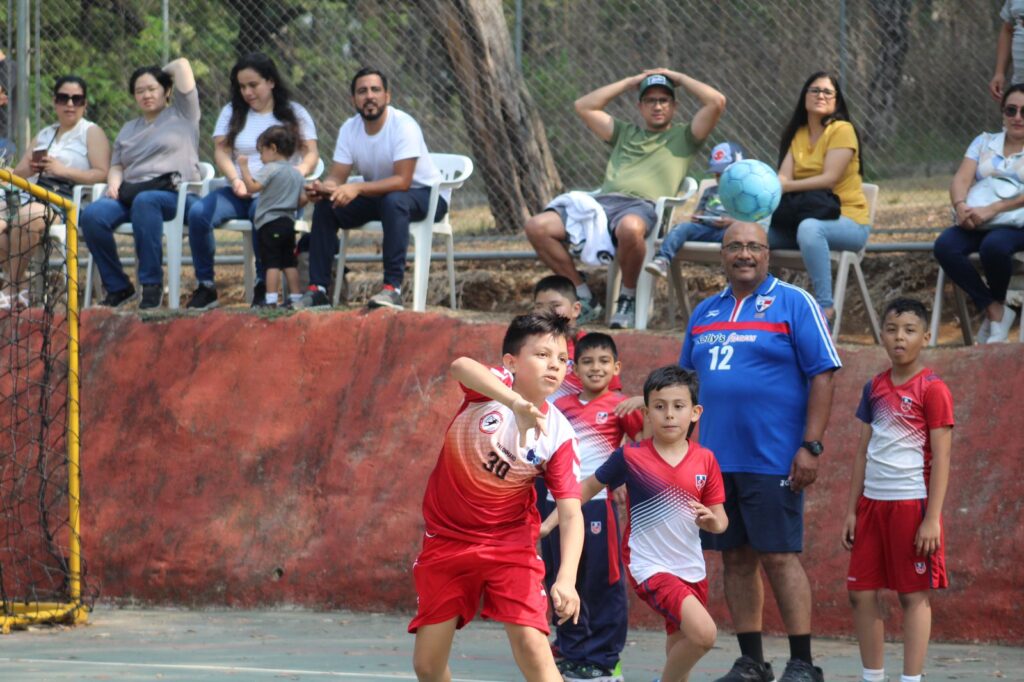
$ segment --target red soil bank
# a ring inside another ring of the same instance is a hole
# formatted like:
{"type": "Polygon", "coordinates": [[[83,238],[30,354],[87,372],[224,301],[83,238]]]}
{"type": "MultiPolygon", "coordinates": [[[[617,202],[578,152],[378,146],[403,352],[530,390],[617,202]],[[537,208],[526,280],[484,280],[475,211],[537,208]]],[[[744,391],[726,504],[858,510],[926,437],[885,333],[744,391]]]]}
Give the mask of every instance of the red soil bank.
{"type": "MultiPolygon", "coordinates": [[[[143,322],[133,316],[89,311],[83,324],[83,528],[89,581],[104,597],[193,606],[266,606],[296,604],[308,607],[411,611],[415,607],[410,568],[420,544],[422,494],[445,428],[459,404],[458,388],[446,375],[450,361],[462,354],[497,363],[503,326],[470,323],[438,314],[339,312],[263,319],[247,314],[218,312],[160,322],[143,322]]],[[[945,515],[952,588],[933,600],[935,638],[945,640],[976,640],[1024,644],[1024,612],[1019,606],[1024,582],[1021,463],[1024,423],[1019,415],[1024,363],[1020,345],[933,351],[928,362],[951,386],[956,402],[953,468],[945,515]]],[[[850,636],[852,628],[844,581],[848,556],[839,543],[858,425],[853,416],[863,384],[887,363],[879,348],[845,348],[819,479],[808,496],[805,562],[814,591],[814,632],[850,636]]],[[[673,337],[640,333],[618,335],[627,391],[638,391],[647,370],[676,360],[681,342],[673,337]]],[[[718,557],[710,556],[711,606],[715,620],[728,630],[718,557]]],[[[660,625],[644,605],[632,604],[635,624],[660,625]]],[[[780,632],[778,612],[770,605],[765,628],[780,632]]],[[[898,619],[898,604],[889,598],[890,613],[898,619]]]]}

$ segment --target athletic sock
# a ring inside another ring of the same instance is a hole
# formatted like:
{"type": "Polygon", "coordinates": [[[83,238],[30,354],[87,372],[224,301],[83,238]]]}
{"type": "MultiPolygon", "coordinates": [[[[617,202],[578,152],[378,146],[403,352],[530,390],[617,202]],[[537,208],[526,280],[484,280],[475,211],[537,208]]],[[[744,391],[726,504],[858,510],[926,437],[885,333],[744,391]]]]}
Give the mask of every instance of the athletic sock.
{"type": "Polygon", "coordinates": [[[914,676],[906,675],[901,675],[900,682],[921,682],[922,675],[912,675],[914,676]]]}
{"type": "Polygon", "coordinates": [[[580,300],[589,300],[593,298],[593,294],[590,289],[587,283],[584,282],[576,286],[576,290],[577,296],[580,300]]]}
{"type": "Polygon", "coordinates": [[[811,653],[811,634],[803,635],[789,635],[789,640],[791,653],[790,658],[802,660],[809,664],[813,664],[811,653]]]}
{"type": "Polygon", "coordinates": [[[747,632],[745,633],[737,633],[736,636],[739,644],[741,655],[749,657],[759,663],[764,663],[762,632],[747,632]]]}
{"type": "Polygon", "coordinates": [[[199,283],[201,285],[208,288],[215,288],[215,284],[213,280],[200,280],[199,283]]]}
{"type": "Polygon", "coordinates": [[[268,292],[265,296],[265,300],[268,305],[275,305],[278,303],[279,295],[277,292],[268,292]]]}
{"type": "Polygon", "coordinates": [[[289,293],[289,298],[290,302],[294,304],[295,303],[300,302],[302,298],[302,295],[297,293],[291,293],[290,295],[289,293]]]}
{"type": "Polygon", "coordinates": [[[862,678],[864,682],[885,682],[885,675],[884,668],[880,669],[874,669],[862,668],[862,678]]]}
{"type": "Polygon", "coordinates": [[[633,288],[622,286],[620,288],[620,296],[628,298],[635,298],[636,294],[636,291],[635,287],[633,288]]]}

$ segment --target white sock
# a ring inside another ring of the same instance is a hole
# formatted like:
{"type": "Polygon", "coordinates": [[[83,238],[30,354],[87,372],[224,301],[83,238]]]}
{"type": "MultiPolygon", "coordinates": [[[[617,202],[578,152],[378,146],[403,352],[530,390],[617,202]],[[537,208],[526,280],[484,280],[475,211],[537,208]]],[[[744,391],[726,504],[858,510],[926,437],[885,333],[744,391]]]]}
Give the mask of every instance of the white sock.
{"type": "Polygon", "coordinates": [[[912,675],[914,676],[906,675],[901,675],[900,682],[921,682],[922,675],[912,675]]]}
{"type": "Polygon", "coordinates": [[[277,292],[268,292],[265,297],[265,300],[268,305],[275,305],[278,303],[279,295],[277,292]]]}
{"type": "Polygon", "coordinates": [[[620,286],[620,295],[629,298],[635,298],[636,294],[635,288],[625,287],[627,286],[620,286]]]}
{"type": "Polygon", "coordinates": [[[862,677],[865,682],[885,682],[885,677],[884,668],[880,669],[874,669],[862,668],[862,677]]]}
{"type": "Polygon", "coordinates": [[[295,303],[301,301],[302,297],[302,295],[297,293],[291,293],[290,295],[289,293],[289,298],[290,302],[295,303]]]}
{"type": "Polygon", "coordinates": [[[593,294],[590,289],[587,283],[583,282],[582,284],[576,286],[577,297],[581,300],[589,300],[593,298],[593,294]]]}

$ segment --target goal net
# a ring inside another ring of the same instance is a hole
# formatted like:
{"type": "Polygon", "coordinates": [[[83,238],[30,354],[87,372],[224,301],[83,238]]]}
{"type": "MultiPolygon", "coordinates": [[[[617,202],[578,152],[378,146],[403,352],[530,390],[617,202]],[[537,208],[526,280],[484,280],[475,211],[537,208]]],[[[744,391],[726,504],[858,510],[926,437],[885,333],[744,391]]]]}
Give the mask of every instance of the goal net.
{"type": "Polygon", "coordinates": [[[83,601],[79,506],[79,324],[76,214],[72,201],[12,174],[9,170],[0,169],[0,404],[0,633],[44,622],[78,623],[86,619],[89,605],[83,601]]]}

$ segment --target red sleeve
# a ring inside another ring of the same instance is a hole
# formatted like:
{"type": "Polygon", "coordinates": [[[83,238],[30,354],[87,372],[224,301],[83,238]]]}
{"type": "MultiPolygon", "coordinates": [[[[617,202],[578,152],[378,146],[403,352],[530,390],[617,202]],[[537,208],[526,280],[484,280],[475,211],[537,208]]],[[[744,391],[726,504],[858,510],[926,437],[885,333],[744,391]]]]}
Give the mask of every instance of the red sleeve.
{"type": "MultiPolygon", "coordinates": [[[[458,384],[464,395],[465,402],[483,402],[493,400],[491,398],[471,389],[460,383],[458,384]]],[[[513,384],[514,377],[510,371],[503,367],[491,367],[489,371],[497,377],[507,386],[511,388],[513,384]]]]}
{"type": "Polygon", "coordinates": [[[564,441],[558,448],[548,462],[544,470],[544,480],[554,499],[581,498],[581,490],[578,478],[580,470],[578,446],[576,438],[572,437],[564,441]]]}
{"type": "Polygon", "coordinates": [[[926,424],[929,429],[945,427],[954,425],[953,403],[952,397],[947,385],[937,378],[930,382],[926,389],[924,397],[924,408],[926,424]]]}
{"type": "Polygon", "coordinates": [[[619,418],[620,427],[622,431],[630,440],[635,441],[639,440],[641,434],[644,426],[644,416],[642,410],[636,409],[619,418]]]}
{"type": "Polygon", "coordinates": [[[709,507],[716,504],[721,504],[725,502],[724,484],[720,468],[714,455],[709,450],[705,450],[707,461],[707,479],[701,495],[701,504],[709,507]]]}

